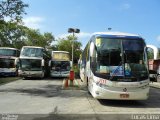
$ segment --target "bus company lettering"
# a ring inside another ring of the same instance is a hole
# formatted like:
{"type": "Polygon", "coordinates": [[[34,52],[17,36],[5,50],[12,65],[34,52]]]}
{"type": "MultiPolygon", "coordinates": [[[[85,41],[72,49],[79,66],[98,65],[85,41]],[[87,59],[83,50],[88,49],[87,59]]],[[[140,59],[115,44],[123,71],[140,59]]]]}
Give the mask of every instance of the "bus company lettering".
{"type": "Polygon", "coordinates": [[[98,81],[99,84],[106,84],[107,82],[107,80],[100,78],[98,81]]]}

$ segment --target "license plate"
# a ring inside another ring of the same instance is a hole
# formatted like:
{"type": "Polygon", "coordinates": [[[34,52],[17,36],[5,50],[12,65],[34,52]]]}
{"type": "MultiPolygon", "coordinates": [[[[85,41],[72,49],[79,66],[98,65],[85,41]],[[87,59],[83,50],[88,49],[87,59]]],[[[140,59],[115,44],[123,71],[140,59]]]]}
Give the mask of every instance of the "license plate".
{"type": "Polygon", "coordinates": [[[120,94],[120,98],[129,98],[129,94],[120,94]]]}

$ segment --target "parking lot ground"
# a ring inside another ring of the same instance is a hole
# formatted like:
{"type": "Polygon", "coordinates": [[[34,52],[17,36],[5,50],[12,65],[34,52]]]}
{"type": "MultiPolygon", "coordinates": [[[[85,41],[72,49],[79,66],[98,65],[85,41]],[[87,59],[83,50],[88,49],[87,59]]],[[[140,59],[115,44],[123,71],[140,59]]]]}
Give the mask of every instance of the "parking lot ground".
{"type": "Polygon", "coordinates": [[[156,114],[160,115],[160,89],[154,88],[150,88],[150,96],[148,100],[143,101],[139,101],[105,100],[99,100],[95,99],[89,94],[88,94],[87,90],[84,85],[80,86],[80,89],[62,89],[63,79],[46,79],[42,80],[19,80],[0,86],[0,114],[23,114],[22,119],[25,117],[29,119],[29,116],[35,120],[38,118],[42,119],[51,118],[56,115],[58,117],[59,114],[61,118],[72,119],[70,118],[78,119],[82,118],[87,120],[87,118],[95,120],[102,120],[98,118],[101,117],[105,120],[108,114],[112,120],[116,118],[122,120],[117,116],[124,116],[121,118],[125,119],[125,116],[127,116],[126,120],[134,116],[130,115],[137,114],[156,114]],[[28,117],[24,116],[27,115],[28,117]],[[32,116],[37,116],[35,117],[32,116]]]}
{"type": "Polygon", "coordinates": [[[86,96],[88,96],[87,95],[86,91],[80,90],[62,90],[62,80],[57,79],[59,80],[20,80],[0,86],[0,100],[1,98],[0,107],[0,113],[6,113],[27,114],[45,114],[58,112],[59,113],[80,113],[85,111],[89,113],[93,113],[92,109],[89,109],[90,105],[86,96]]]}
{"type": "Polygon", "coordinates": [[[7,84],[5,83],[13,82],[13,81],[21,79],[20,77],[0,77],[0,85],[7,84]]]}

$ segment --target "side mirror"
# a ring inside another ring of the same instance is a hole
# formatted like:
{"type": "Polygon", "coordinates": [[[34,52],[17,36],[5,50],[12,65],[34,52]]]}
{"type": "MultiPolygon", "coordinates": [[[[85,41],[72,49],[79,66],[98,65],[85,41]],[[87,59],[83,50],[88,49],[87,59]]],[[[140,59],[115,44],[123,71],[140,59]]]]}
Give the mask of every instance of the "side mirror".
{"type": "Polygon", "coordinates": [[[90,47],[90,57],[94,56],[93,55],[94,50],[95,46],[93,42],[91,42],[90,47]]]}
{"type": "Polygon", "coordinates": [[[50,59],[48,66],[51,67],[51,61],[50,59]]]}
{"type": "Polygon", "coordinates": [[[17,69],[18,67],[19,69],[19,59],[17,57],[15,60],[15,63],[14,63],[17,69]]]}
{"type": "Polygon", "coordinates": [[[42,59],[41,64],[41,66],[44,66],[44,61],[45,63],[44,59],[42,59]]]}
{"type": "Polygon", "coordinates": [[[14,65],[15,64],[16,66],[19,61],[18,57],[17,59],[16,57],[14,65]]]}
{"type": "Polygon", "coordinates": [[[72,61],[70,61],[70,67],[72,67],[72,61]]]}

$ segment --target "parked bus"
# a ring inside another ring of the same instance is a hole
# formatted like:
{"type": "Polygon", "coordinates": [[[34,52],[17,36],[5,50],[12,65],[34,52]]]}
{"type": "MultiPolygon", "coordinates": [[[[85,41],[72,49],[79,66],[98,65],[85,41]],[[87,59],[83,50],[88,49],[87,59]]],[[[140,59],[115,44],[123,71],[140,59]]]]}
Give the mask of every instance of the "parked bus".
{"type": "Polygon", "coordinates": [[[5,47],[0,47],[0,76],[17,76],[18,70],[17,66],[18,60],[18,59],[20,52],[19,50],[15,48],[5,47]]]}
{"type": "Polygon", "coordinates": [[[153,45],[147,45],[148,58],[149,68],[150,73],[149,71],[150,75],[149,73],[150,79],[150,80],[155,81],[159,80],[157,79],[160,78],[160,48],[157,47],[153,45]]]}
{"type": "Polygon", "coordinates": [[[21,76],[25,78],[30,77],[38,77],[42,78],[48,74],[49,74],[49,68],[48,63],[50,59],[50,57],[47,52],[43,47],[31,46],[23,46],[21,50],[19,64],[19,76],[21,76]]]}
{"type": "Polygon", "coordinates": [[[51,60],[49,63],[50,69],[50,76],[53,77],[68,77],[70,72],[71,67],[71,63],[69,55],[69,52],[65,51],[52,51],[51,56],[52,59],[51,60]]]}
{"type": "Polygon", "coordinates": [[[101,99],[115,99],[120,100],[118,99],[127,100],[144,100],[148,98],[149,94],[149,76],[147,58],[146,49],[146,45],[144,39],[138,35],[131,34],[127,33],[115,32],[98,32],[93,34],[90,40],[86,46],[82,54],[82,58],[80,62],[80,67],[81,79],[86,82],[89,91],[92,95],[94,98],[101,99]]]}

